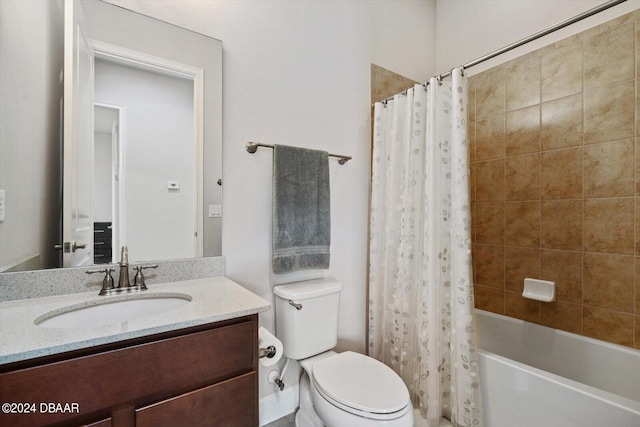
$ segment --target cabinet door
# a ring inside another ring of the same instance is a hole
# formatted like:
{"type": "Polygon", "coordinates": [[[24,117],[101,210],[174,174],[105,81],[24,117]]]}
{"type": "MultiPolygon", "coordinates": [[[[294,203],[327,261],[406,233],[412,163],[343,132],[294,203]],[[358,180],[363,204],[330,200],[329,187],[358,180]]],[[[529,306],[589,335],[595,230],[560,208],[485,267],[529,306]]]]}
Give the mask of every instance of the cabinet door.
{"type": "MultiPolygon", "coordinates": [[[[257,319],[134,346],[0,374],[0,402],[73,402],[78,405],[80,413],[0,414],[0,426],[40,426],[57,423],[69,423],[74,418],[89,416],[94,413],[107,412],[114,408],[130,404],[139,406],[240,375],[255,370],[257,362],[257,319]]],[[[257,402],[257,393],[251,398],[257,402]]]]}
{"type": "Polygon", "coordinates": [[[166,400],[136,410],[136,427],[173,427],[183,425],[188,425],[192,427],[230,426],[239,427],[258,426],[258,415],[255,401],[257,394],[257,381],[255,371],[241,376],[166,400]]]}

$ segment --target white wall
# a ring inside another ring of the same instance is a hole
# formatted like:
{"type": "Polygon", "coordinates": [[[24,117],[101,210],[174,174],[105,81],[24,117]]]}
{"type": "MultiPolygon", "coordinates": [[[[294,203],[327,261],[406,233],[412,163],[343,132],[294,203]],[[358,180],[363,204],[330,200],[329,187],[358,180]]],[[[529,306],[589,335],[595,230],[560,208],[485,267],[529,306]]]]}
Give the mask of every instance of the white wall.
{"type": "Polygon", "coordinates": [[[101,132],[94,132],[94,169],[93,167],[94,178],[92,195],[94,206],[93,218],[94,222],[111,222],[113,206],[112,199],[112,181],[113,177],[112,164],[112,137],[111,133],[101,132]]]}
{"type": "Polygon", "coordinates": [[[58,254],[52,248],[58,238],[57,231],[60,192],[59,179],[60,143],[59,139],[60,103],[63,88],[60,79],[63,57],[63,13],[61,1],[37,1],[1,0],[0,5],[0,55],[2,62],[0,73],[0,91],[2,99],[0,106],[0,188],[6,191],[6,220],[0,223],[0,271],[7,266],[13,265],[33,256],[41,256],[42,267],[52,267],[58,254]]]}
{"type": "Polygon", "coordinates": [[[195,203],[195,147],[193,125],[193,81],[147,71],[96,59],[95,74],[95,102],[124,106],[124,139],[126,195],[126,243],[129,247],[129,261],[140,261],[194,257],[195,203]],[[168,190],[168,181],[179,181],[180,191],[168,190]]]}
{"type": "Polygon", "coordinates": [[[434,47],[436,43],[436,0],[412,0],[380,1],[370,1],[372,17],[372,41],[373,49],[371,62],[419,82],[423,82],[436,72],[436,60],[434,47]]]}
{"type": "MultiPolygon", "coordinates": [[[[353,156],[353,160],[341,167],[336,161],[330,161],[332,235],[331,240],[331,268],[325,273],[343,282],[339,331],[339,348],[365,351],[367,301],[366,292],[369,169],[370,157],[370,64],[375,63],[417,80],[435,73],[435,1],[205,1],[179,2],[168,0],[108,0],[110,2],[199,32],[223,40],[223,254],[226,258],[227,276],[271,302],[272,289],[277,279],[271,272],[271,209],[272,151],[263,148],[251,156],[245,151],[247,141],[300,146],[353,156]],[[411,51],[412,60],[399,60],[398,49],[411,51]]],[[[274,331],[274,314],[272,310],[259,316],[261,324],[274,331]]],[[[261,396],[271,391],[272,387],[265,384],[261,378],[261,396]]]]}
{"type": "MultiPolygon", "coordinates": [[[[433,74],[433,50],[426,44],[433,35],[434,25],[397,26],[398,21],[434,23],[435,1],[403,1],[401,10],[390,9],[391,1],[322,1],[318,2],[274,1],[196,2],[109,0],[114,3],[223,40],[223,253],[227,259],[227,275],[268,300],[272,300],[272,286],[275,281],[270,268],[271,238],[271,196],[272,152],[264,148],[249,156],[244,147],[247,141],[288,144],[352,155],[355,159],[342,167],[334,161],[330,162],[332,219],[332,252],[331,267],[327,274],[340,280],[346,285],[342,297],[340,332],[340,347],[364,351],[366,310],[365,292],[367,245],[367,224],[369,169],[369,64],[375,62],[413,78],[433,74]],[[395,50],[401,42],[416,58],[405,67],[395,59],[395,50]],[[379,46],[380,34],[400,31],[387,46],[379,46]]],[[[273,310],[261,316],[261,324],[273,329],[273,310]]]]}
{"type": "MultiPolygon", "coordinates": [[[[579,14],[606,2],[603,0],[437,0],[437,57],[436,64],[439,73],[473,60],[579,14]]],[[[470,69],[468,74],[472,75],[557,41],[634,10],[640,8],[640,0],[628,0],[628,1],[514,50],[470,69]]]]}

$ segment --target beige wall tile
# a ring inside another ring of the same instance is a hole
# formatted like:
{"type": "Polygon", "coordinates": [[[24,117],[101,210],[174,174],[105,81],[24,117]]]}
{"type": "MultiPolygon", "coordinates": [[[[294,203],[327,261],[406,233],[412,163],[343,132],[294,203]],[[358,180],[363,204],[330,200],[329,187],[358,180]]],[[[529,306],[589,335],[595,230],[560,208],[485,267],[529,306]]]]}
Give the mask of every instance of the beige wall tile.
{"type": "Polygon", "coordinates": [[[633,315],[591,307],[585,306],[583,310],[583,334],[594,338],[603,340],[621,345],[629,346],[633,346],[633,315]]]}
{"type": "MultiPolygon", "coordinates": [[[[636,138],[635,153],[635,157],[636,183],[636,195],[640,197],[640,138],[636,138]]],[[[640,109],[638,109],[638,114],[640,114],[640,109]]]]}
{"type": "Polygon", "coordinates": [[[474,246],[474,269],[475,283],[485,286],[504,289],[504,281],[505,277],[504,268],[504,258],[505,250],[504,246],[482,245],[478,244],[474,246]]]}
{"type": "Polygon", "coordinates": [[[474,300],[476,308],[500,314],[504,314],[504,290],[495,288],[487,287],[479,285],[474,285],[474,300]]]}
{"type": "Polygon", "coordinates": [[[640,257],[635,257],[635,314],[640,316],[640,257]]]}
{"type": "Polygon", "coordinates": [[[622,254],[634,254],[634,202],[632,198],[612,198],[610,199],[585,199],[584,204],[584,252],[598,252],[622,254]]]}
{"type": "Polygon", "coordinates": [[[528,155],[506,158],[506,199],[511,201],[536,200],[540,200],[540,155],[537,153],[528,155]]]}
{"type": "Polygon", "coordinates": [[[634,221],[635,225],[635,254],[640,256],[640,197],[635,197],[635,217],[634,221]]]}
{"type": "Polygon", "coordinates": [[[635,82],[631,80],[626,82],[584,92],[584,143],[592,143],[630,138],[634,135],[635,119],[635,82]]]}
{"type": "Polygon", "coordinates": [[[534,201],[532,202],[507,202],[506,207],[506,234],[506,245],[524,247],[540,247],[540,201],[534,201]]]}
{"type": "Polygon", "coordinates": [[[531,153],[540,151],[540,105],[533,106],[524,108],[519,110],[511,111],[506,114],[506,156],[512,156],[531,153]]]}
{"type": "Polygon", "coordinates": [[[584,263],[583,304],[590,306],[634,314],[634,260],[633,256],[584,253],[584,263]]]}
{"type": "Polygon", "coordinates": [[[469,158],[470,162],[476,162],[476,122],[469,122],[467,129],[467,136],[469,143],[469,158]]]}
{"type": "Polygon", "coordinates": [[[477,218],[476,211],[476,202],[472,200],[470,204],[471,214],[471,234],[472,242],[474,242],[475,244],[476,238],[476,227],[477,229],[476,222],[476,216],[477,218]]]}
{"type": "Polygon", "coordinates": [[[634,78],[635,74],[635,56],[634,25],[633,21],[602,32],[584,40],[583,44],[584,66],[584,84],[585,90],[605,86],[634,78]]]}
{"type": "Polygon", "coordinates": [[[506,315],[519,319],[531,322],[540,323],[540,302],[524,298],[520,294],[507,291],[505,291],[505,309],[506,315]]]}
{"type": "Polygon", "coordinates": [[[541,195],[542,199],[565,199],[582,198],[583,168],[583,147],[543,152],[541,154],[541,195]]]}
{"type": "Polygon", "coordinates": [[[554,301],[556,302],[541,304],[541,324],[550,327],[578,334],[582,333],[582,305],[558,301],[554,301]]]}
{"type": "Polygon", "coordinates": [[[476,84],[477,78],[475,76],[468,78],[468,121],[472,122],[476,121],[476,84]]]}
{"type": "Polygon", "coordinates": [[[469,119],[476,118],[478,124],[469,126],[470,157],[483,163],[472,168],[472,196],[482,200],[473,204],[474,270],[488,286],[475,280],[476,307],[609,341],[640,348],[640,87],[640,10],[550,45],[476,76],[469,86],[469,119]],[[527,275],[556,282],[556,303],[543,304],[521,298],[522,282],[527,275]],[[482,174],[481,184],[473,182],[482,174]]]}
{"type": "Polygon", "coordinates": [[[485,118],[493,115],[505,113],[505,71],[503,67],[499,66],[486,71],[477,76],[476,85],[476,120],[485,118]]]}
{"type": "Polygon", "coordinates": [[[573,250],[576,251],[582,250],[582,200],[555,200],[553,201],[543,201],[541,211],[541,247],[548,249],[573,250]]]}
{"type": "Polygon", "coordinates": [[[582,92],[576,94],[551,101],[542,104],[541,109],[541,145],[543,151],[577,146],[582,144],[583,134],[583,107],[582,92]]]}
{"type": "MultiPolygon", "coordinates": [[[[626,14],[610,20],[599,25],[601,32],[604,32],[618,26],[625,24],[630,24],[633,26],[635,19],[634,13],[631,12],[626,14]]],[[[632,30],[633,32],[633,27],[632,30]]]]}
{"type": "Polygon", "coordinates": [[[547,250],[541,250],[541,279],[556,282],[556,297],[558,301],[565,301],[578,304],[582,304],[582,285],[583,281],[582,272],[583,271],[582,252],[547,250]]]}
{"type": "Polygon", "coordinates": [[[389,70],[372,63],[370,68],[371,84],[371,93],[372,103],[376,102],[400,92],[415,84],[415,81],[389,70]]]}
{"type": "Polygon", "coordinates": [[[613,141],[584,146],[584,198],[599,197],[610,197],[631,196],[635,195],[635,169],[634,164],[635,156],[633,139],[618,141],[613,141]]]}
{"type": "Polygon", "coordinates": [[[505,210],[505,202],[476,202],[476,242],[482,244],[491,244],[504,245],[505,224],[504,220],[505,210]]]}
{"type": "Polygon", "coordinates": [[[506,65],[506,110],[511,111],[540,103],[540,58],[535,55],[526,55],[513,61],[506,65]]]}
{"type": "Polygon", "coordinates": [[[536,249],[515,247],[506,247],[504,252],[505,278],[505,289],[514,292],[522,293],[525,278],[540,278],[540,249],[536,249]]]}
{"type": "Polygon", "coordinates": [[[471,163],[469,167],[469,171],[470,175],[469,177],[470,193],[470,200],[475,203],[476,197],[476,178],[477,170],[476,163],[471,163]]]}
{"type": "Polygon", "coordinates": [[[636,65],[636,76],[640,78],[640,23],[640,19],[636,18],[635,27],[635,43],[636,49],[635,53],[636,65]]]}
{"type": "Polygon", "coordinates": [[[476,122],[476,161],[500,158],[505,156],[505,116],[502,114],[483,119],[476,122]]]}
{"type": "Polygon", "coordinates": [[[578,42],[557,49],[542,56],[541,63],[541,97],[543,102],[568,96],[582,91],[582,42],[578,42]]]}
{"type": "Polygon", "coordinates": [[[476,169],[476,201],[505,201],[505,159],[498,160],[484,161],[475,163],[476,169]]]}

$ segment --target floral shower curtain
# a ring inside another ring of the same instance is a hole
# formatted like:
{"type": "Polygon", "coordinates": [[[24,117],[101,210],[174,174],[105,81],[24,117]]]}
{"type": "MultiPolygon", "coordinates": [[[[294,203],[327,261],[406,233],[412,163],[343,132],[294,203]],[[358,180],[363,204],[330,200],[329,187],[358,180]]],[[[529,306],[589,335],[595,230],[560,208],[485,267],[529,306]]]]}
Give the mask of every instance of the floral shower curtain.
{"type": "Polygon", "coordinates": [[[453,69],[451,83],[432,78],[427,86],[417,85],[405,95],[396,95],[391,102],[375,104],[372,179],[372,202],[370,220],[369,327],[369,355],[392,367],[403,378],[409,389],[416,414],[415,426],[436,427],[442,415],[450,419],[455,426],[482,426],[471,265],[471,255],[468,141],[466,136],[467,116],[467,85],[461,69],[453,69]]]}

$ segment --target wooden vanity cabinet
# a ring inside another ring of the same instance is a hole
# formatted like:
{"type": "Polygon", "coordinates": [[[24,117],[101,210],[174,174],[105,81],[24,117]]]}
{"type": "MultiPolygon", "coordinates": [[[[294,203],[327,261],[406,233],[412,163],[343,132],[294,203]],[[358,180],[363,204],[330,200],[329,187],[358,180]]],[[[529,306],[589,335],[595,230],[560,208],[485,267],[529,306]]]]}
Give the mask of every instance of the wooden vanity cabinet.
{"type": "Polygon", "coordinates": [[[41,426],[50,425],[112,427],[153,426],[258,426],[257,334],[257,314],[227,321],[155,335],[0,367],[0,402],[36,403],[35,413],[13,414],[0,413],[0,426],[41,426]],[[71,407],[65,412],[65,404],[77,404],[78,412],[71,407]],[[63,405],[52,412],[49,403],[63,405]]]}

